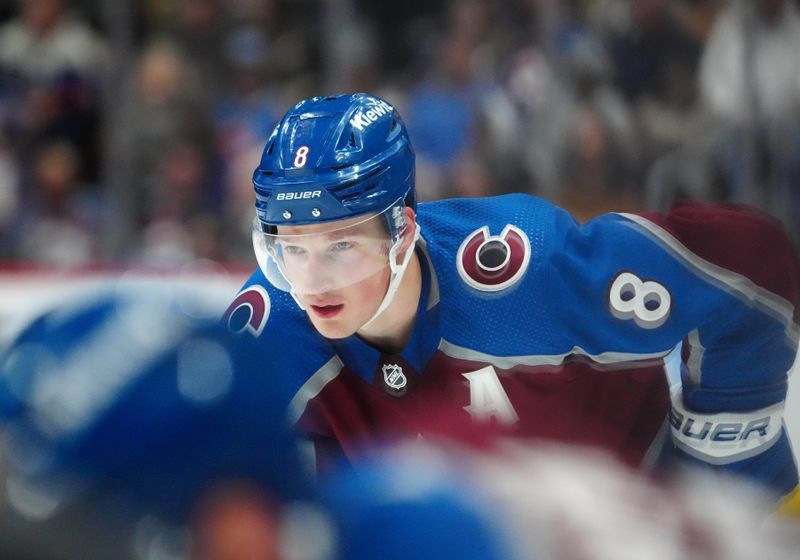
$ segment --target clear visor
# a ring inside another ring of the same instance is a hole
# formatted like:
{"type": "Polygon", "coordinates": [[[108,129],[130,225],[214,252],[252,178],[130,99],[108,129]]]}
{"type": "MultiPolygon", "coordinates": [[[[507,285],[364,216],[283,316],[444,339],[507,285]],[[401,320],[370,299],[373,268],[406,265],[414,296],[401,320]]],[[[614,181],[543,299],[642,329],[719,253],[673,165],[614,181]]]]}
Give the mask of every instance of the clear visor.
{"type": "Polygon", "coordinates": [[[276,233],[263,233],[257,218],[254,222],[253,239],[256,256],[260,267],[271,284],[284,291],[292,292],[296,295],[316,295],[328,293],[356,284],[385,271],[392,270],[396,252],[400,245],[405,222],[402,201],[398,201],[382,212],[331,223],[299,226],[278,226],[276,233]]]}

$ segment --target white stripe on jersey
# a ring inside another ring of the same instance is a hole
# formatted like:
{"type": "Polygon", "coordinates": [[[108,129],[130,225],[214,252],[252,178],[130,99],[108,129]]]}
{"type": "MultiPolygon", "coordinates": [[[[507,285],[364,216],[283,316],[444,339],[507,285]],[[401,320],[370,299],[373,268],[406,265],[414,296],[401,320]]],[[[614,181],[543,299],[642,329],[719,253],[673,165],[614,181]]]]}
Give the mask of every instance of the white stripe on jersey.
{"type": "MultiPolygon", "coordinates": [[[[618,369],[624,368],[624,362],[636,362],[656,360],[661,360],[672,351],[672,347],[663,351],[651,353],[629,353],[609,351],[598,354],[591,354],[576,345],[570,351],[560,354],[536,355],[498,356],[491,355],[456,345],[442,338],[438,348],[441,352],[453,358],[488,363],[500,369],[509,369],[521,365],[529,366],[560,365],[570,356],[577,355],[587,357],[600,364],[610,364],[619,365],[618,369]]],[[[637,362],[636,366],[642,365],[637,362]]]]}
{"type": "Polygon", "coordinates": [[[338,376],[345,365],[337,355],[335,355],[310,377],[297,392],[290,402],[288,408],[288,416],[292,427],[301,417],[309,401],[316,397],[328,383],[338,376]]]}
{"type": "Polygon", "coordinates": [[[617,213],[621,216],[640,226],[657,241],[668,249],[689,267],[707,279],[710,283],[734,296],[748,304],[755,303],[764,311],[778,320],[785,325],[787,337],[791,343],[793,348],[797,349],[800,338],[800,326],[793,322],[794,306],[784,298],[766,289],[759,286],[745,276],[712,263],[700,257],[691,251],[667,231],[644,217],[626,213],[617,213]]]}

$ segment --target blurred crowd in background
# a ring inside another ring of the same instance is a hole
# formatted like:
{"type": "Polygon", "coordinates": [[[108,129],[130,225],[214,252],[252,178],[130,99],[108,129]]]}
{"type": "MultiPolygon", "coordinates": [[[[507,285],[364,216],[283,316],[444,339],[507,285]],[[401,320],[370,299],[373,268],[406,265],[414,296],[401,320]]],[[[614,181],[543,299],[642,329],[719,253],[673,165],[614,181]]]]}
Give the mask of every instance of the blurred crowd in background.
{"type": "Polygon", "coordinates": [[[800,8],[799,0],[406,0],[400,3],[351,0],[151,0],[106,2],[95,0],[0,0],[0,261],[56,266],[126,263],[178,265],[200,258],[251,266],[252,174],[266,138],[282,114],[302,97],[369,90],[397,106],[410,131],[418,157],[417,184],[422,201],[448,196],[483,196],[515,191],[535,193],[570,209],[580,221],[607,210],[664,209],[681,196],[754,203],[783,221],[795,239],[800,239],[800,8]]]}

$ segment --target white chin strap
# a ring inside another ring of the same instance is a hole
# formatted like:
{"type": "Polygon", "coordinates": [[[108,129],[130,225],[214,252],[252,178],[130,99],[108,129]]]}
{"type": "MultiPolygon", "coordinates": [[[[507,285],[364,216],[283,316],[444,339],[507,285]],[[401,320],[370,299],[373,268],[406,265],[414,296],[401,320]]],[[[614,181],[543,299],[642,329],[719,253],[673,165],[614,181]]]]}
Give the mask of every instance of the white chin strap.
{"type": "Polygon", "coordinates": [[[406,251],[401,263],[396,262],[398,250],[403,243],[403,237],[400,237],[391,247],[389,253],[389,259],[392,275],[385,295],[379,307],[370,319],[361,326],[359,330],[367,327],[381,315],[389,306],[393,300],[399,287],[408,265],[415,251],[416,244],[419,239],[421,230],[419,224],[415,224],[414,239],[406,251]]]}

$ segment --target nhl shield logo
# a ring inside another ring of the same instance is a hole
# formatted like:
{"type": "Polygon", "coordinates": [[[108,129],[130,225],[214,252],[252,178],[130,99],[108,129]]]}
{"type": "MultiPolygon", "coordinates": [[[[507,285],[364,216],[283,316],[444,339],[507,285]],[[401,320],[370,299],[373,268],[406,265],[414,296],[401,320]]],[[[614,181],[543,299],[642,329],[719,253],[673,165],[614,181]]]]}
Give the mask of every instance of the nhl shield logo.
{"type": "Polygon", "coordinates": [[[403,371],[402,367],[396,364],[383,364],[382,369],[385,384],[392,389],[399,391],[405,388],[407,384],[407,379],[403,371]]]}

